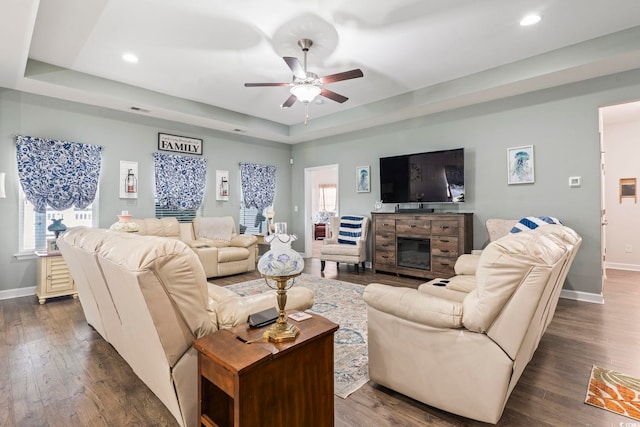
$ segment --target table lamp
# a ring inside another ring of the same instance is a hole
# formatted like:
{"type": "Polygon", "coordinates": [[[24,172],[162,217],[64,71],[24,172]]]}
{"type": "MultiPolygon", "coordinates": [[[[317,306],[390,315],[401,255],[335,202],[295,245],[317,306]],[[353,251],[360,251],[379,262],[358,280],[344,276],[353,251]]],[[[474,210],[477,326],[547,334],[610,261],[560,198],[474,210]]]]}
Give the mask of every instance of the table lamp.
{"type": "Polygon", "coordinates": [[[58,238],[60,233],[64,232],[67,228],[62,222],[63,218],[55,219],[54,217],[52,220],[52,224],[49,225],[47,229],[50,231],[54,232],[55,237],[56,239],[58,238]]]}
{"type": "Polygon", "coordinates": [[[294,285],[296,277],[300,275],[304,267],[304,261],[301,255],[291,248],[291,242],[297,240],[297,236],[286,234],[286,225],[277,228],[284,233],[271,234],[265,237],[265,242],[271,245],[270,250],[260,257],[258,264],[258,270],[265,279],[266,285],[273,289],[277,289],[277,300],[279,311],[279,316],[276,322],[264,333],[263,338],[273,342],[280,342],[294,340],[299,335],[300,331],[298,327],[288,323],[285,309],[287,296],[286,292],[294,285]],[[270,281],[275,281],[275,286],[270,281]]]}

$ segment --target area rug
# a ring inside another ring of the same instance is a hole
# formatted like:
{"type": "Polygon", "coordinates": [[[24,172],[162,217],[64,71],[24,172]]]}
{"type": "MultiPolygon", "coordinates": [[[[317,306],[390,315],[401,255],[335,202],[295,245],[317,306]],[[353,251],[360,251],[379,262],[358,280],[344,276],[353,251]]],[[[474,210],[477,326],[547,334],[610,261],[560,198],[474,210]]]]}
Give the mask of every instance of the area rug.
{"type": "Polygon", "coordinates": [[[593,365],[587,393],[585,403],[620,414],[636,420],[640,420],[640,379],[629,376],[619,372],[598,367],[593,365]]]}
{"type": "MultiPolygon", "coordinates": [[[[363,299],[364,286],[335,280],[316,277],[307,274],[303,274],[296,279],[294,286],[300,286],[308,288],[314,291],[314,305],[307,311],[325,317],[339,325],[338,329],[335,334],[334,357],[334,375],[335,383],[334,392],[338,397],[345,398],[357,390],[368,381],[367,331],[366,305],[363,299]]],[[[264,279],[257,279],[252,281],[226,286],[231,290],[243,296],[256,294],[265,292],[265,286],[264,279]]]]}

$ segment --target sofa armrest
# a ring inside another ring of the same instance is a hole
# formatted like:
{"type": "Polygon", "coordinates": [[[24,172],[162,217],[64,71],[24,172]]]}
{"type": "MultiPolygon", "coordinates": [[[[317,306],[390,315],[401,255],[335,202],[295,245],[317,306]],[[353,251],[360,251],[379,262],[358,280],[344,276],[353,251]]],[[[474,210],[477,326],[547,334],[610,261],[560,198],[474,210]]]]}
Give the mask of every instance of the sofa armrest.
{"type": "Polygon", "coordinates": [[[252,235],[237,235],[232,238],[230,242],[230,246],[235,247],[243,247],[247,248],[257,243],[257,237],[252,235]]]}
{"type": "Polygon", "coordinates": [[[239,296],[238,294],[223,286],[219,286],[210,282],[207,282],[207,286],[208,294],[209,298],[217,303],[219,303],[229,298],[235,298],[239,296]]]}
{"type": "MultiPolygon", "coordinates": [[[[227,329],[237,325],[246,323],[249,315],[273,307],[277,308],[277,300],[276,291],[267,291],[264,293],[242,297],[240,296],[228,298],[220,302],[216,307],[219,329],[227,329]]],[[[314,292],[308,288],[300,287],[294,287],[288,290],[287,295],[286,309],[305,310],[309,308],[313,305],[314,297],[314,292]]]]}
{"type": "Polygon", "coordinates": [[[462,303],[448,300],[424,293],[412,288],[398,287],[373,283],[366,286],[364,293],[364,299],[368,306],[375,309],[406,320],[417,323],[439,328],[462,328],[462,303]]]}
{"type": "Polygon", "coordinates": [[[454,268],[456,275],[475,275],[480,257],[480,255],[470,254],[464,254],[460,255],[456,261],[454,268]]]}

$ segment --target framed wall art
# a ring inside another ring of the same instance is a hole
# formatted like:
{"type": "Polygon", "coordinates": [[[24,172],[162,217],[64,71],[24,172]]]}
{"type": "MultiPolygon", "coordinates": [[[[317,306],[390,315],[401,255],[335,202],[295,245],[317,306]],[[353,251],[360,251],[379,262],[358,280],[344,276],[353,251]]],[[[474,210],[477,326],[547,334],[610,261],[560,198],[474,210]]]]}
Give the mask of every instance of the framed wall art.
{"type": "Polygon", "coordinates": [[[221,201],[229,201],[229,171],[216,170],[216,200],[221,201]]]}
{"type": "Polygon", "coordinates": [[[358,166],[356,169],[356,189],[358,193],[370,192],[370,166],[358,166]]]}
{"type": "Polygon", "coordinates": [[[535,182],[534,169],[534,156],[533,145],[526,146],[507,148],[508,174],[508,184],[527,184],[535,182]]]}
{"type": "Polygon", "coordinates": [[[203,139],[160,133],[158,133],[158,149],[160,150],[180,153],[202,155],[202,149],[203,139]]]}
{"type": "Polygon", "coordinates": [[[637,180],[636,178],[621,178],[619,181],[619,190],[620,204],[623,198],[633,198],[635,203],[637,203],[637,192],[636,188],[637,180]]]}
{"type": "Polygon", "coordinates": [[[119,182],[119,197],[125,199],[138,199],[138,162],[126,161],[120,161],[119,182]]]}

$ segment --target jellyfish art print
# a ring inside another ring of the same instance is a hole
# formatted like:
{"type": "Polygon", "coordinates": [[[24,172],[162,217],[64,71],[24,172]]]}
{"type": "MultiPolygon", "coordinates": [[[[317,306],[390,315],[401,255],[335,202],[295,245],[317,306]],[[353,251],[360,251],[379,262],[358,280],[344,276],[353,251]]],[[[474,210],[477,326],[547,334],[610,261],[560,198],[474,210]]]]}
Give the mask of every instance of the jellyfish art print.
{"type": "Polygon", "coordinates": [[[521,149],[510,150],[510,169],[509,183],[530,183],[534,181],[533,163],[532,152],[532,147],[524,147],[521,149]]]}

